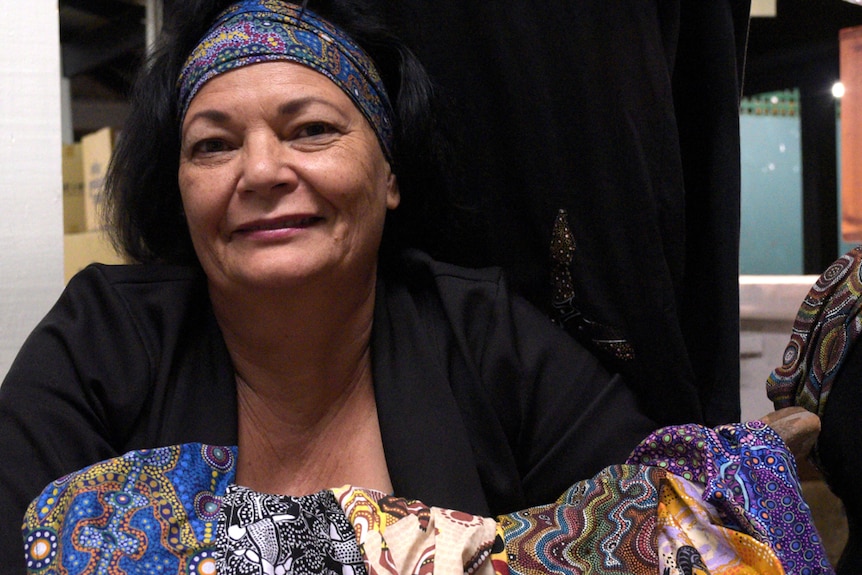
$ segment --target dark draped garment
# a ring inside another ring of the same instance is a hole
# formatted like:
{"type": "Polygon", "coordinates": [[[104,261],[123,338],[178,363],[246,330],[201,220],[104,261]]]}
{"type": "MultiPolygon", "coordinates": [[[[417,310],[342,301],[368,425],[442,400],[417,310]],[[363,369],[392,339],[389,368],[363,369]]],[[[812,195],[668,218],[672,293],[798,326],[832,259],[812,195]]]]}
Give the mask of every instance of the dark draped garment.
{"type": "Polygon", "coordinates": [[[680,1],[676,0],[508,0],[494,3],[486,0],[377,0],[379,7],[428,68],[450,110],[450,124],[463,173],[455,191],[481,217],[479,222],[431,249],[436,257],[468,265],[501,264],[518,291],[566,326],[569,332],[602,356],[611,370],[624,372],[650,416],[662,424],[696,421],[712,425],[739,419],[738,268],[740,191],[738,104],[749,13],[749,0],[680,1]]]}

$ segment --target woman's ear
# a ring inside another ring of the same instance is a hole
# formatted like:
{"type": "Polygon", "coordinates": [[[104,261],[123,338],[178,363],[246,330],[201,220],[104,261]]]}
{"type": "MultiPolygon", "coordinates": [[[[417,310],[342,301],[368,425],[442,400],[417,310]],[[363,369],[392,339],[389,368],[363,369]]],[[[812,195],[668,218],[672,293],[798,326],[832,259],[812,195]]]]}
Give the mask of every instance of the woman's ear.
{"type": "Polygon", "coordinates": [[[393,210],[399,206],[400,202],[400,190],[398,185],[397,178],[391,170],[387,177],[387,198],[386,205],[389,210],[393,210]]]}

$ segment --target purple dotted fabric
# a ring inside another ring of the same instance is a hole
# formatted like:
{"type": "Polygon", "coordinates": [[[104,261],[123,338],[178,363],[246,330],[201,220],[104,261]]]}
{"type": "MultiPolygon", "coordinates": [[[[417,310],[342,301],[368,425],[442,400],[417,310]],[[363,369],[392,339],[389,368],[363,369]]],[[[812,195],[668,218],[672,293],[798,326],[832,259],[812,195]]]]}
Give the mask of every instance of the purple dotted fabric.
{"type": "Polygon", "coordinates": [[[747,533],[771,546],[788,573],[807,575],[834,573],[813,522],[810,510],[802,495],[794,458],[776,432],[758,420],[747,423],[731,424],[712,429],[697,425],[672,426],[654,432],[635,449],[627,462],[661,468],[704,486],[704,500],[716,507],[728,527],[747,533]]]}

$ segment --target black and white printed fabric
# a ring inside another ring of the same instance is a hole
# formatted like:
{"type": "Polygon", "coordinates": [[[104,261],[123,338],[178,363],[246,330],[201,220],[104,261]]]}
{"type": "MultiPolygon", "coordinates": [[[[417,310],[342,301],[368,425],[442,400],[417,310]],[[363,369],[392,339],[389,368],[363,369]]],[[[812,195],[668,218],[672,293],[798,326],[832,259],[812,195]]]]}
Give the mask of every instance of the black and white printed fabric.
{"type": "Polygon", "coordinates": [[[217,571],[220,575],[309,575],[313,574],[336,575],[367,575],[353,529],[332,493],[325,491],[301,497],[293,497],[265,494],[232,484],[223,499],[219,520],[216,546],[218,550],[217,571]]]}

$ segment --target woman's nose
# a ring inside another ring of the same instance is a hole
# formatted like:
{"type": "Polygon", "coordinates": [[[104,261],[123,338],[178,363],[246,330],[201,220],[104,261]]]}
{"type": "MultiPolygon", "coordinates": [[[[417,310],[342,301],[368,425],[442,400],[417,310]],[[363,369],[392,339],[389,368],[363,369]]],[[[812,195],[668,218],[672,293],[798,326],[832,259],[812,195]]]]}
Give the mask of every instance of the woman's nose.
{"type": "Polygon", "coordinates": [[[243,191],[266,192],[285,186],[294,187],[296,183],[296,174],[291,165],[290,160],[291,156],[289,146],[274,134],[260,134],[248,138],[244,145],[243,154],[243,172],[240,182],[243,191]]]}

